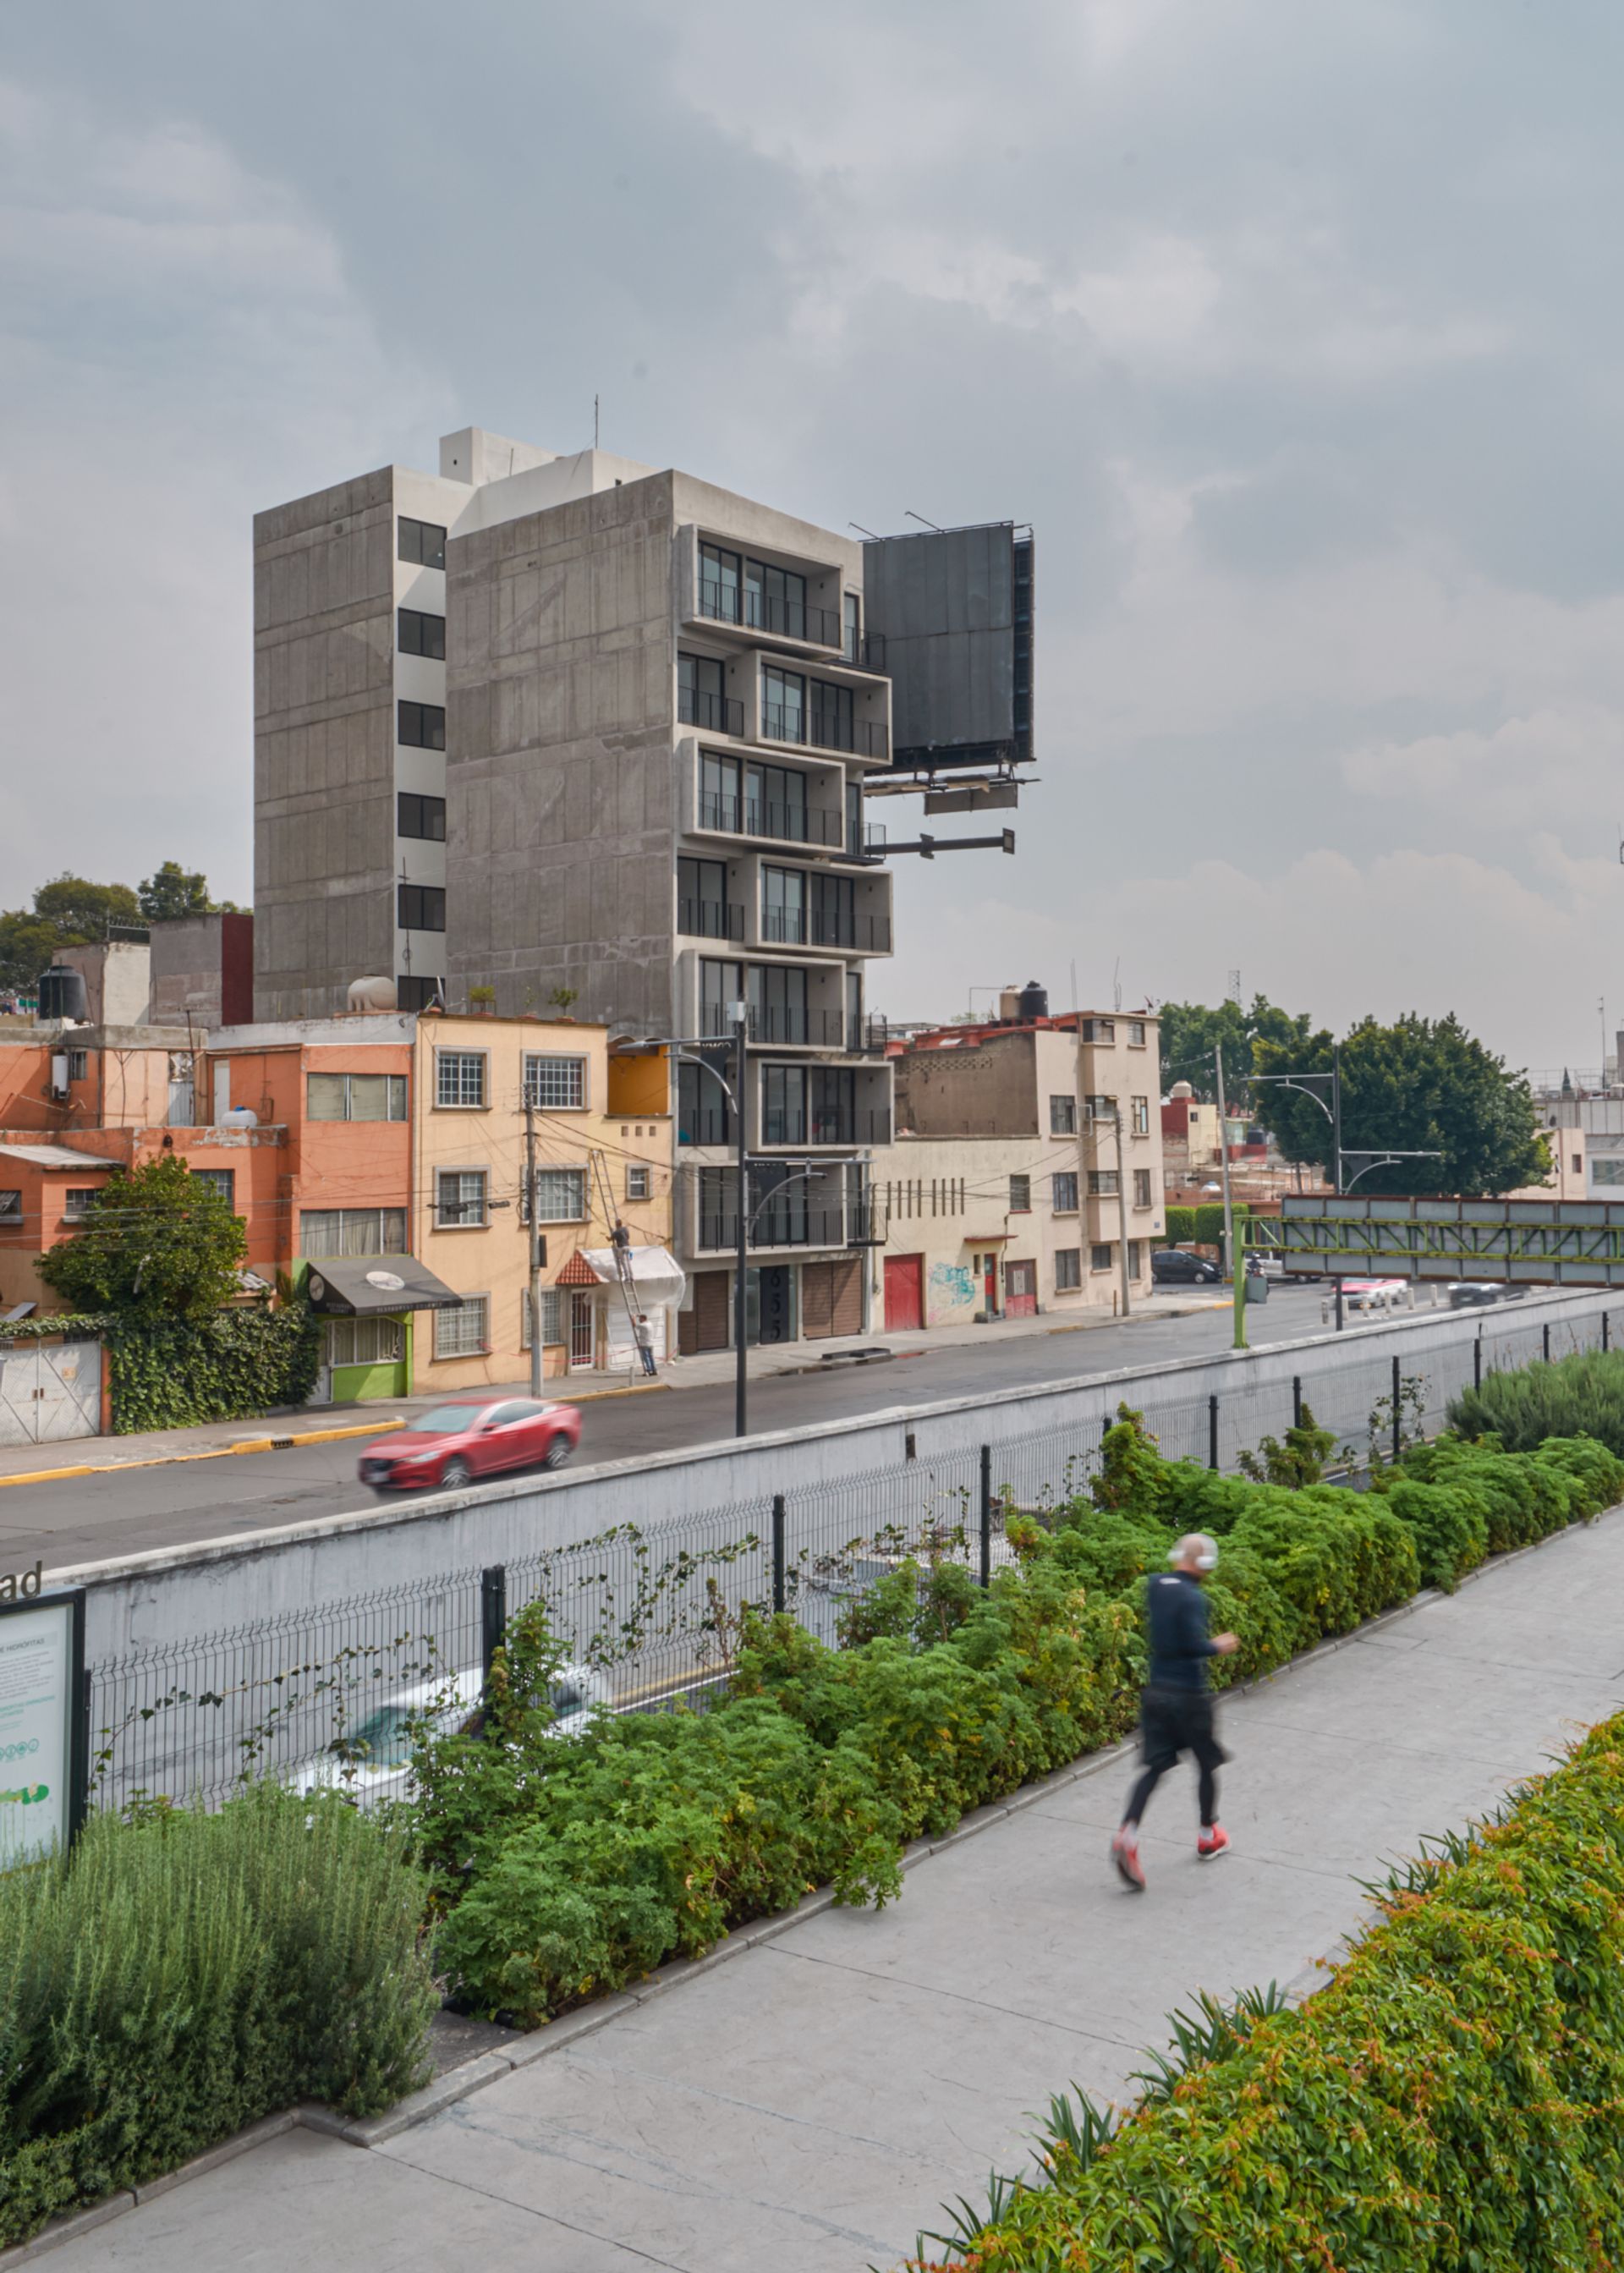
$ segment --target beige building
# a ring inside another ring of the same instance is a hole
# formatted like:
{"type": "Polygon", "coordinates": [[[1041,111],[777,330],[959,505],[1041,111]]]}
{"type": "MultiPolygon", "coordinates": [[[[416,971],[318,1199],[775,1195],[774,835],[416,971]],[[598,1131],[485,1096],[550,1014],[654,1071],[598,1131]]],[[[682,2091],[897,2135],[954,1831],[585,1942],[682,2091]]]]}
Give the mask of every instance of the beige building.
{"type": "Polygon", "coordinates": [[[880,1298],[887,1331],[1121,1304],[1126,1291],[1149,1292],[1149,1247],[1164,1228],[1157,1023],[1153,1017],[1090,1014],[1051,1020],[1045,1014],[1023,1018],[1013,996],[1003,1021],[920,1034],[895,1060],[898,1137],[872,1169],[879,1218],[886,1228],[880,1298]]]}
{"type": "MultiPolygon", "coordinates": [[[[628,1227],[633,1249],[669,1249],[672,1211],[672,1134],[666,1067],[660,1058],[611,1058],[604,1026],[565,1021],[423,1014],[416,1023],[411,1253],[463,1299],[460,1308],[436,1310],[414,1338],[414,1387],[421,1392],[517,1382],[528,1371],[528,1219],[526,1191],[527,1104],[534,1124],[537,1224],[545,1246],[543,1339],[547,1377],[605,1368],[630,1371],[636,1362],[631,1298],[618,1284],[604,1284],[583,1257],[609,1249],[617,1222],[628,1227]]],[[[670,1332],[670,1312],[644,1303],[662,1358],[670,1332]]]]}

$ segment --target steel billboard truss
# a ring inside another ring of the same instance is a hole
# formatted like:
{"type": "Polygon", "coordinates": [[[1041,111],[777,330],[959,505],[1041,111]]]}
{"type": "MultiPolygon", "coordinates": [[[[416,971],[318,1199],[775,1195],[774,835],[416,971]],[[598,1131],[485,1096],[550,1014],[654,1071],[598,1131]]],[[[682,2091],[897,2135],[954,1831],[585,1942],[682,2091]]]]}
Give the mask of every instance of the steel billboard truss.
{"type": "Polygon", "coordinates": [[[1306,1197],[1284,1197],[1279,1219],[1253,1217],[1246,1225],[1246,1243],[1251,1252],[1279,1258],[1286,1275],[1396,1277],[1425,1280],[1498,1280],[1528,1285],[1624,1286],[1624,1203],[1306,1197]]]}

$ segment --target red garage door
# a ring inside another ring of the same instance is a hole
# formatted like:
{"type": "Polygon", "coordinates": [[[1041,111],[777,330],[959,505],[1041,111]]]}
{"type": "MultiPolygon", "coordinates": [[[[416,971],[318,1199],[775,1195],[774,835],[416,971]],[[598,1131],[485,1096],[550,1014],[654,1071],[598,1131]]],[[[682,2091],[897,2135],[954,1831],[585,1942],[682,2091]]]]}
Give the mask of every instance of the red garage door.
{"type": "Polygon", "coordinates": [[[1007,1313],[1011,1317],[1037,1315],[1037,1265],[1035,1260],[1013,1260],[1007,1263],[1005,1284],[1007,1313]]]}
{"type": "Polygon", "coordinates": [[[884,1265],[885,1326],[887,1332],[918,1330],[924,1326],[924,1255],[887,1256],[884,1265]]]}

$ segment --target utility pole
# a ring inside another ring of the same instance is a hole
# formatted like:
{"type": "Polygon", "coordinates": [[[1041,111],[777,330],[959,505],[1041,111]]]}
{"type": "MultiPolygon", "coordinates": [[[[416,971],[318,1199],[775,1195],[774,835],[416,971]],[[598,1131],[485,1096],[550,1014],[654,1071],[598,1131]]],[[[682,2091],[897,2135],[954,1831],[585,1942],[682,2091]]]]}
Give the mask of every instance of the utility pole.
{"type": "Polygon", "coordinates": [[[1087,1288],[1089,1259],[1085,1234],[1089,1221],[1087,1204],[1089,1191],[1088,1151],[1091,1139],[1083,1087],[1082,1024],[1078,1006],[1074,964],[1072,973],[1074,1012],[1075,1072],[1074,1120],[1076,1142],[1077,1225],[1079,1245],[1079,1283],[1081,1288],[1087,1288]]]}
{"type": "Polygon", "coordinates": [[[1233,1347],[1246,1348],[1245,1261],[1236,1256],[1227,1129],[1227,1107],[1221,1045],[1215,1045],[1216,1084],[1219,1126],[1225,1261],[1232,1279],[1233,1347]]]}
{"type": "Polygon", "coordinates": [[[542,1317],[542,1260],[536,1189],[535,1108],[528,1095],[525,1101],[526,1195],[528,1231],[528,1297],[530,1328],[530,1394],[538,1402],[543,1397],[543,1354],[542,1317]]]}
{"type": "Polygon", "coordinates": [[[1333,1192],[1340,1197],[1343,1190],[1343,1172],[1342,1107],[1340,1063],[1341,1046],[1338,1042],[1333,1048],[1332,1091],[1333,1192]]]}
{"type": "Polygon", "coordinates": [[[735,1099],[737,1189],[734,1318],[736,1357],[736,1437],[742,1437],[748,1433],[747,1403],[746,1287],[748,1238],[750,1227],[746,1129],[746,1050],[749,1009],[742,996],[729,1004],[729,1014],[735,1026],[735,1099]]]}

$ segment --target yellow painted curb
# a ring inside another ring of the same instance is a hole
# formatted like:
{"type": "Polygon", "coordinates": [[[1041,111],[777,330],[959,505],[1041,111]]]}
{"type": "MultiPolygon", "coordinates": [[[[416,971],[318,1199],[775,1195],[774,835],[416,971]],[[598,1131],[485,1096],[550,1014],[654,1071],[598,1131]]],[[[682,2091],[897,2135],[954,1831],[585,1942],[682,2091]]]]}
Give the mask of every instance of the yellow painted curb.
{"type": "Polygon", "coordinates": [[[362,1436],[377,1436],[400,1425],[402,1416],[392,1416],[364,1423],[318,1430],[300,1431],[286,1437],[256,1438],[191,1452],[177,1452],[145,1459],[93,1464],[78,1464],[46,1471],[0,1476],[0,1489],[167,1465],[180,1464],[271,1451],[362,1436]]]}

